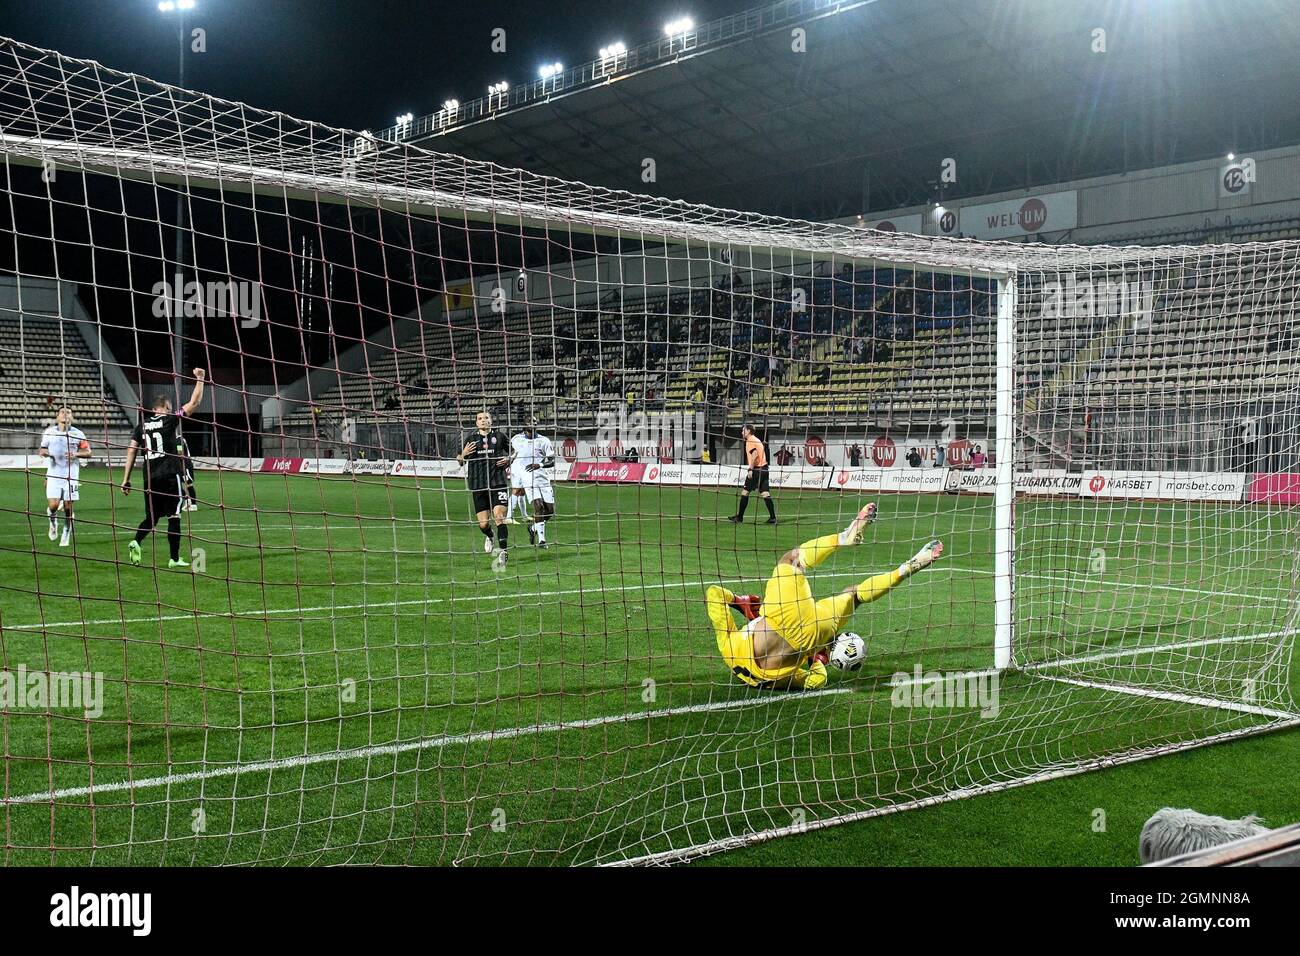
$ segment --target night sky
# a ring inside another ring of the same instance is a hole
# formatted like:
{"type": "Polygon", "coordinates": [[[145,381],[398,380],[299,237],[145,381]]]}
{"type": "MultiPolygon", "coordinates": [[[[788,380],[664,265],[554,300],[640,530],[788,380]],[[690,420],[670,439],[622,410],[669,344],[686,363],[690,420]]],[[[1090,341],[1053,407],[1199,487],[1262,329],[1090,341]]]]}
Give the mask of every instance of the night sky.
{"type": "MultiPolygon", "coordinates": [[[[568,67],[593,59],[601,46],[622,39],[629,47],[660,35],[664,23],[685,14],[699,23],[761,5],[760,0],[643,0],[635,3],[586,0],[511,2],[484,0],[198,0],[189,21],[207,31],[208,51],[187,57],[187,88],[347,129],[384,129],[402,112],[432,113],[450,96],[466,101],[485,94],[488,84],[505,78],[513,86],[536,78],[538,65],[558,60],[568,67]],[[498,26],[507,30],[508,51],[499,55],[490,51],[491,31],[498,26]]],[[[158,13],[156,0],[13,0],[0,6],[0,35],[169,83],[177,80],[177,35],[175,18],[158,13]]]]}

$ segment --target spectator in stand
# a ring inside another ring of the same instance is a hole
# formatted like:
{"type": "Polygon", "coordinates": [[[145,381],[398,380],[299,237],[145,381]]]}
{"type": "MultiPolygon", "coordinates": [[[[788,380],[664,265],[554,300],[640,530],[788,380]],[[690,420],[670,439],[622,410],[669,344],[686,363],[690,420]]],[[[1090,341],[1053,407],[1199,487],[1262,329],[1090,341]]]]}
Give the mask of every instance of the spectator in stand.
{"type": "Polygon", "coordinates": [[[855,442],[848,447],[847,453],[850,466],[855,468],[860,466],[862,462],[863,450],[861,446],[855,442]]]}
{"type": "Polygon", "coordinates": [[[941,441],[936,441],[934,448],[934,459],[936,467],[944,467],[946,454],[945,449],[941,441]]]}
{"type": "Polygon", "coordinates": [[[906,459],[910,467],[915,468],[921,467],[922,463],[922,458],[918,450],[915,446],[910,446],[906,459]]]}
{"type": "Polygon", "coordinates": [[[975,445],[972,450],[971,459],[972,468],[977,469],[985,468],[986,458],[982,450],[981,446],[975,445]]]}
{"type": "Polygon", "coordinates": [[[793,462],[795,455],[787,445],[783,445],[774,456],[774,461],[779,465],[784,467],[789,465],[793,462]]]}

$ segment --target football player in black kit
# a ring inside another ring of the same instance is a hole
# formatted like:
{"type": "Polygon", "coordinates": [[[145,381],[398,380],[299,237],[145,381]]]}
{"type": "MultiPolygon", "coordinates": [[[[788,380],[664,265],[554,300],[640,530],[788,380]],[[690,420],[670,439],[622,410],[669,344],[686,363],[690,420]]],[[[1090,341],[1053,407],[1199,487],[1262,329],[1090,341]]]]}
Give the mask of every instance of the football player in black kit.
{"type": "Polygon", "coordinates": [[[173,414],[170,396],[158,395],[153,401],[151,414],[136,426],[127,451],[122,492],[129,495],[131,488],[131,476],[137,456],[143,449],[145,461],[145,515],[127,548],[132,565],[141,564],[141,543],[162,519],[167,519],[167,537],[170,555],[169,568],[189,568],[189,564],[180,557],[181,527],[180,513],[184,496],[181,472],[181,459],[177,453],[179,428],[182,417],[193,413],[201,401],[204,389],[205,373],[203,369],[195,369],[193,373],[196,379],[190,400],[173,414]]]}
{"type": "Polygon", "coordinates": [[[508,543],[507,508],[509,491],[507,477],[512,455],[510,443],[502,431],[492,429],[492,415],[485,411],[476,415],[476,430],[466,434],[461,452],[457,457],[457,463],[467,464],[467,488],[471,492],[473,507],[480,530],[484,536],[484,552],[493,553],[493,523],[495,527],[496,540],[494,568],[499,571],[506,566],[508,543]]]}

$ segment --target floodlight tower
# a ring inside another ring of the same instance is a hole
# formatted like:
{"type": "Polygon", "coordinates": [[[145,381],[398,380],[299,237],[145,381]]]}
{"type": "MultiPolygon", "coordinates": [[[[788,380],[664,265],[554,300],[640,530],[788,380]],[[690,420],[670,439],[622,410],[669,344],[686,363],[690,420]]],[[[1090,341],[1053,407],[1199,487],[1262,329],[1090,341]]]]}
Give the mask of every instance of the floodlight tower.
{"type": "MultiPolygon", "coordinates": [[[[177,405],[179,401],[180,379],[184,372],[184,317],[181,305],[183,294],[183,252],[186,211],[182,189],[178,184],[176,195],[175,266],[174,274],[166,279],[172,291],[169,307],[172,312],[173,360],[175,381],[178,392],[177,405]]],[[[159,12],[166,16],[175,16],[178,27],[178,85],[182,90],[185,84],[185,63],[187,44],[186,16],[196,7],[196,0],[160,0],[157,5],[159,12]]]]}

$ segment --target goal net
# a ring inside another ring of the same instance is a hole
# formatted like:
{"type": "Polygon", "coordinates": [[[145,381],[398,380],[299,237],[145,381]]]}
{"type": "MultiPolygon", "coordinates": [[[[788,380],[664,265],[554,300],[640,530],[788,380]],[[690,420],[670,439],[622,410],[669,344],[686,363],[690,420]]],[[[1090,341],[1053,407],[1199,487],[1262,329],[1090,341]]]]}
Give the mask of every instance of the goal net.
{"type": "Polygon", "coordinates": [[[1180,248],[1045,247],[891,234],[698,206],[571,183],[293,119],[0,40],[0,82],[0,478],[0,695],[5,863],[196,864],[296,863],[599,864],[679,861],[777,836],[1006,788],[1296,723],[1289,673],[1296,614],[1295,502],[1300,495],[1296,243],[1180,248]],[[160,499],[142,456],[130,496],[120,491],[132,436],[161,393],[178,409],[189,456],[163,449],[175,497],[160,499]],[[865,657],[855,672],[809,658],[839,629],[864,636],[865,657]],[[834,539],[870,500],[880,509],[859,543],[834,539]],[[769,465],[750,474],[747,424],[769,465]],[[85,440],[90,454],[75,477],[61,469],[85,440]],[[751,625],[737,596],[764,599],[751,625]],[[821,605],[801,616],[800,582],[821,605]],[[801,545],[806,571],[778,562],[801,545]]]}

